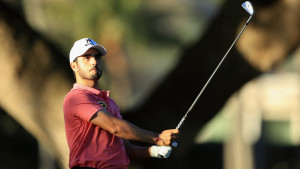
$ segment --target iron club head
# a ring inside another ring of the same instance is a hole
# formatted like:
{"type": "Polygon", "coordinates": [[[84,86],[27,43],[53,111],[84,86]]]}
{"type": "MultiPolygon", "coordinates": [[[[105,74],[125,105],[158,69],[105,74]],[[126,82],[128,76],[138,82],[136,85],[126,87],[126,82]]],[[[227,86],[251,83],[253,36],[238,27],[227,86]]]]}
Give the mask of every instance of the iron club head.
{"type": "Polygon", "coordinates": [[[254,13],[254,9],[251,3],[252,2],[247,1],[243,3],[242,6],[250,15],[253,15],[254,13]]]}

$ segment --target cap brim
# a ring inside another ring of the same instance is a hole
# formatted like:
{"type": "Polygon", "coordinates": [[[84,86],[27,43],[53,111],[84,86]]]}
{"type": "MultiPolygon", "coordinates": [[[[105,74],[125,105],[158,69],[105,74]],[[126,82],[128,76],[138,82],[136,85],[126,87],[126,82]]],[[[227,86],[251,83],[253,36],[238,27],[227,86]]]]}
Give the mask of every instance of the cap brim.
{"type": "Polygon", "coordinates": [[[89,49],[92,48],[94,48],[98,50],[102,56],[106,55],[107,53],[106,49],[101,45],[97,44],[98,45],[94,45],[88,48],[83,54],[89,49]]]}

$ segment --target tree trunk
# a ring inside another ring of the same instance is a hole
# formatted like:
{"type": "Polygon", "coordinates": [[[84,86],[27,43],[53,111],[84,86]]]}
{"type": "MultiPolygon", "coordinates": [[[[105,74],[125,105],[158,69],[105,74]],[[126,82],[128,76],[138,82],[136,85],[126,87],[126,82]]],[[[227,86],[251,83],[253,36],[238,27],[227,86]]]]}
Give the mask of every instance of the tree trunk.
{"type": "Polygon", "coordinates": [[[68,66],[68,60],[60,51],[28,26],[23,18],[14,10],[1,1],[0,2],[0,45],[1,43],[0,56],[1,60],[0,65],[1,68],[0,75],[3,79],[0,85],[0,106],[21,124],[43,145],[55,153],[56,158],[60,161],[61,165],[67,168],[68,156],[68,148],[65,135],[62,108],[63,99],[68,90],[72,87],[72,75],[71,70],[68,66]]]}

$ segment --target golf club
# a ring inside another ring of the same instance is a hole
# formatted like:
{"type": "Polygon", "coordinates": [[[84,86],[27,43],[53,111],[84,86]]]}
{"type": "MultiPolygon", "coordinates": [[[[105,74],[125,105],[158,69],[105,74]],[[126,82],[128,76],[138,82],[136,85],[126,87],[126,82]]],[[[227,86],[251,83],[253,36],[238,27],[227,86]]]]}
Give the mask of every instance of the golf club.
{"type": "MultiPolygon", "coordinates": [[[[209,83],[227,56],[231,49],[239,38],[246,27],[249,23],[251,19],[254,14],[254,10],[252,5],[251,2],[247,1],[243,3],[242,6],[250,15],[250,16],[246,23],[234,41],[223,57],[222,59],[213,72],[196,98],[181,120],[177,126],[177,127],[175,128],[179,130],[186,118],[188,114],[192,109],[198,100],[209,83]]],[[[173,142],[172,145],[173,147],[177,147],[177,142],[173,142]]]]}

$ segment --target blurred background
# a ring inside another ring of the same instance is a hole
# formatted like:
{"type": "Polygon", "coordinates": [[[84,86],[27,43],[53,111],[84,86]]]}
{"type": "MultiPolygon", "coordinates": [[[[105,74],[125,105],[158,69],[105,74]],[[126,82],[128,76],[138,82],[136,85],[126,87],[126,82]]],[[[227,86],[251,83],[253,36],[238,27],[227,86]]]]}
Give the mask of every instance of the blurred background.
{"type": "MultiPolygon", "coordinates": [[[[143,128],[158,132],[168,128],[175,128],[247,20],[249,15],[240,5],[245,1],[235,0],[112,0],[108,1],[100,0],[0,0],[0,75],[1,79],[0,88],[0,168],[61,169],[68,168],[68,148],[65,135],[62,107],[64,97],[75,81],[68,60],[69,51],[76,40],[87,37],[105,46],[109,54],[104,58],[105,68],[100,83],[102,89],[111,90],[111,96],[118,104],[125,119],[143,128]]],[[[203,168],[224,169],[300,169],[300,8],[300,0],[253,0],[255,15],[200,99],[182,127],[179,145],[167,160],[151,159],[131,162],[129,168],[135,169],[162,168],[193,169],[203,168]]]]}

